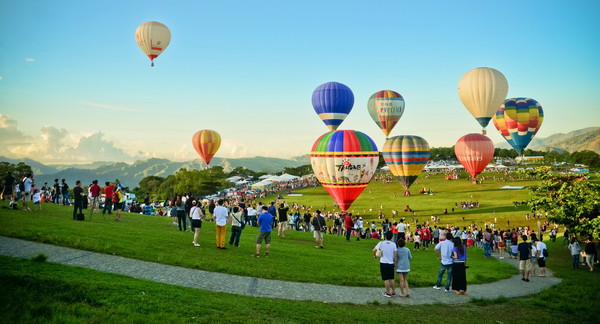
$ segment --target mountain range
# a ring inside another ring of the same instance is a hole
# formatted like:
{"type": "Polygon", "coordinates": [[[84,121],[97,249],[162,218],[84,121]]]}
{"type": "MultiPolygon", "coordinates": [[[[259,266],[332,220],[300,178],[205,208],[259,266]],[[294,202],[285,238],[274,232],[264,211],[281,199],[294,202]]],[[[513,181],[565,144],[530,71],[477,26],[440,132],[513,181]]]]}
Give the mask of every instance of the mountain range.
{"type": "MultiPolygon", "coordinates": [[[[203,169],[207,166],[200,160],[194,160],[183,162],[175,162],[165,159],[153,158],[136,162],[132,164],[120,162],[97,162],[80,165],[47,165],[31,159],[12,159],[0,156],[0,161],[15,163],[23,162],[33,168],[36,183],[41,184],[45,182],[53,183],[54,179],[67,179],[68,183],[72,183],[78,178],[85,183],[97,179],[102,183],[117,179],[126,186],[136,187],[143,178],[149,176],[158,176],[165,177],[175,173],[178,169],[183,168],[190,170],[198,170],[203,169]]],[[[527,148],[542,151],[548,150],[565,151],[572,152],[586,150],[590,150],[600,154],[600,127],[592,127],[570,132],[566,134],[558,133],[545,138],[534,138],[527,148]]],[[[242,167],[258,172],[277,173],[283,171],[287,167],[295,167],[310,164],[310,155],[305,155],[288,159],[263,157],[243,158],[213,158],[210,166],[222,166],[226,173],[238,167],[242,167]]],[[[495,146],[501,148],[511,148],[507,142],[495,143],[495,146]]]]}

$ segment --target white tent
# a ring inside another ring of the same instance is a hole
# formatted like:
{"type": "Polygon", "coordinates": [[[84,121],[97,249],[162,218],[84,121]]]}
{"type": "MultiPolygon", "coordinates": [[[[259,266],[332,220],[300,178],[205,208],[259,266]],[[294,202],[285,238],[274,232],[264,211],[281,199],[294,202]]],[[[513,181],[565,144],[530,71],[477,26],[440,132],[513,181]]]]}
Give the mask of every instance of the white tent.
{"type": "Polygon", "coordinates": [[[259,182],[258,182],[251,185],[252,188],[263,188],[268,187],[272,185],[272,182],[264,180],[259,182]]]}
{"type": "Polygon", "coordinates": [[[270,174],[269,174],[261,176],[257,179],[263,180],[269,178],[274,176],[270,174]]]}
{"type": "Polygon", "coordinates": [[[283,174],[277,178],[279,178],[279,181],[290,181],[295,180],[300,178],[297,176],[292,175],[288,174],[283,174]]]}
{"type": "Polygon", "coordinates": [[[242,179],[242,177],[238,176],[235,176],[225,179],[230,182],[236,182],[242,179]]]}

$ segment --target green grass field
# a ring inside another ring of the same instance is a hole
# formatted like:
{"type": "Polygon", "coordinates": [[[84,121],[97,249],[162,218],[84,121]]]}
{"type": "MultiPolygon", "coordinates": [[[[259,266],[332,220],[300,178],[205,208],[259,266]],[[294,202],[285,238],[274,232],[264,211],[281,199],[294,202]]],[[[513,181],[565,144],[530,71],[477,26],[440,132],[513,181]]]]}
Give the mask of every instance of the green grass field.
{"type": "MultiPolygon", "coordinates": [[[[472,322],[521,322],[542,321],[564,322],[574,320],[591,323],[597,321],[596,313],[600,306],[600,281],[597,273],[572,270],[568,251],[557,243],[549,243],[552,261],[548,265],[564,282],[539,294],[523,298],[488,301],[477,300],[461,306],[444,305],[408,307],[381,305],[363,306],[277,300],[216,293],[166,285],[78,268],[0,257],[1,311],[0,322],[207,322],[340,322],[416,322],[443,321],[467,323],[472,322]]],[[[242,235],[241,247],[223,251],[215,248],[214,224],[207,222],[203,224],[199,248],[191,246],[192,234],[179,232],[169,218],[164,217],[124,214],[122,223],[118,223],[108,216],[95,215],[92,221],[76,222],[71,219],[72,212],[70,208],[45,204],[43,212],[28,212],[0,209],[0,235],[13,237],[192,268],[266,278],[344,285],[381,287],[377,263],[370,255],[376,242],[372,240],[346,242],[342,237],[325,236],[325,250],[315,249],[311,233],[288,231],[285,239],[273,238],[271,258],[252,259],[256,229],[247,227],[242,235]]],[[[375,216],[381,204],[387,217],[394,208],[403,215],[404,205],[409,204],[423,221],[462,200],[478,200],[482,207],[468,210],[456,209],[455,214],[441,215],[441,224],[491,223],[496,216],[502,229],[502,222],[510,221],[511,226],[537,226],[536,221],[525,222],[526,206],[514,207],[513,202],[527,200],[526,190],[499,190],[502,185],[532,185],[535,181],[494,182],[490,180],[476,186],[465,180],[445,181],[438,175],[413,186],[413,197],[402,197],[399,184],[371,183],[352,208],[366,217],[375,216]],[[435,195],[417,195],[419,186],[431,188],[435,195]]],[[[484,260],[481,250],[471,249],[469,253],[469,284],[484,283],[509,277],[517,272],[513,266],[493,260],[484,260]]],[[[432,286],[439,265],[433,251],[414,251],[409,284],[414,287],[432,286]]],[[[304,196],[285,198],[290,201],[317,207],[332,206],[330,198],[321,187],[296,191],[304,196]]]]}

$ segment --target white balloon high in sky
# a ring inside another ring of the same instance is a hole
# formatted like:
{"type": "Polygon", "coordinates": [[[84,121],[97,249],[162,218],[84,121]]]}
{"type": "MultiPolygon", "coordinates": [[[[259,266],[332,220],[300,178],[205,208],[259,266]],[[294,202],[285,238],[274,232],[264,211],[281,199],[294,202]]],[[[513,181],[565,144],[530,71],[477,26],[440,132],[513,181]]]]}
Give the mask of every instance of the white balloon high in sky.
{"type": "Polygon", "coordinates": [[[161,54],[169,45],[171,38],[171,33],[167,26],[159,22],[151,21],[141,24],[136,30],[135,36],[139,47],[148,56],[151,61],[151,66],[155,66],[153,60],[161,54]]]}
{"type": "Polygon", "coordinates": [[[493,68],[481,67],[469,71],[463,75],[459,82],[458,89],[459,97],[463,104],[470,112],[484,129],[483,132],[485,135],[485,129],[491,119],[503,103],[508,93],[508,83],[504,75],[499,71],[493,68]]]}

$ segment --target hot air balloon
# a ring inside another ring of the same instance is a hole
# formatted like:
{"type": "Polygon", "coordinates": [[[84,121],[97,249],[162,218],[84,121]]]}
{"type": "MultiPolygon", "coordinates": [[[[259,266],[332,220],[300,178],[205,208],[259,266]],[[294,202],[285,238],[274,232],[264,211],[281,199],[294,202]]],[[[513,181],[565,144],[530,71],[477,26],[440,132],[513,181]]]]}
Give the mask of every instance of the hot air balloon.
{"type": "Polygon", "coordinates": [[[219,148],[221,143],[221,138],[219,134],[213,130],[205,129],[199,131],[195,133],[192,139],[192,143],[194,148],[199,155],[206,164],[208,166],[212,158],[219,148]]]}
{"type": "Polygon", "coordinates": [[[352,109],[354,102],[354,95],[350,88],[343,84],[336,82],[328,82],[317,87],[312,94],[312,104],[315,111],[325,124],[331,131],[336,130],[350,112],[352,109]]]}
{"type": "Polygon", "coordinates": [[[412,184],[417,178],[429,160],[430,156],[429,146],[425,139],[418,136],[406,135],[392,137],[386,140],[382,152],[383,157],[392,174],[397,177],[407,192],[412,184]]]}
{"type": "Polygon", "coordinates": [[[511,98],[504,101],[504,103],[496,113],[493,119],[494,125],[506,140],[519,154],[523,154],[523,151],[533,138],[541,126],[544,114],[542,107],[536,100],[528,98],[511,98]]]}
{"type": "Polygon", "coordinates": [[[455,145],[455,154],[458,160],[473,177],[474,178],[483,171],[492,159],[494,154],[494,146],[491,140],[487,137],[481,134],[471,133],[460,138],[455,145]]]}
{"type": "Polygon", "coordinates": [[[458,89],[458,94],[463,104],[470,112],[484,129],[482,134],[485,134],[485,129],[496,112],[506,98],[508,91],[508,84],[506,79],[502,73],[495,69],[482,67],[471,70],[464,74],[459,82],[458,89]]]}
{"type": "Polygon", "coordinates": [[[397,92],[390,90],[382,90],[372,95],[368,101],[368,111],[374,121],[381,129],[386,136],[388,136],[401,117],[404,111],[405,103],[403,97],[397,92]]]}
{"type": "Polygon", "coordinates": [[[351,205],[368,184],[377,168],[379,153],[375,144],[371,138],[362,132],[352,130],[331,131],[319,137],[314,144],[311,151],[311,164],[316,177],[343,211],[347,211],[351,205]]]}
{"type": "Polygon", "coordinates": [[[155,66],[153,60],[161,54],[169,45],[171,37],[170,31],[167,26],[159,22],[151,21],[141,24],[136,30],[135,36],[139,47],[148,56],[151,61],[151,66],[155,66]]]}

